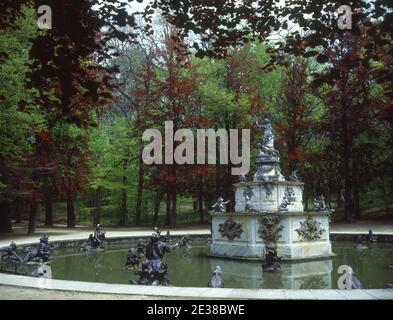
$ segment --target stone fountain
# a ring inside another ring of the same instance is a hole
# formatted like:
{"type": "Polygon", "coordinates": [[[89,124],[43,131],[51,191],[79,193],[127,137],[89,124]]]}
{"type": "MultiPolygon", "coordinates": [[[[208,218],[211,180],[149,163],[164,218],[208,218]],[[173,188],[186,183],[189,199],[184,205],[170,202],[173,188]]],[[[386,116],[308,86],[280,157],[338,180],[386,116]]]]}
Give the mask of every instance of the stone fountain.
{"type": "Polygon", "coordinates": [[[266,119],[261,123],[257,122],[257,126],[262,132],[262,140],[258,143],[259,153],[256,160],[257,170],[253,177],[253,181],[246,181],[244,176],[239,179],[239,183],[234,184],[235,194],[235,212],[226,212],[226,201],[220,197],[210,213],[212,220],[212,241],[210,245],[210,255],[212,256],[251,260],[259,260],[264,259],[268,249],[273,247],[284,260],[295,260],[327,258],[332,256],[331,245],[329,238],[329,217],[332,211],[327,208],[322,197],[316,201],[315,210],[305,212],[303,208],[302,197],[304,185],[298,178],[296,172],[292,173],[288,182],[281,173],[279,152],[274,147],[275,134],[270,121],[266,119]]]}

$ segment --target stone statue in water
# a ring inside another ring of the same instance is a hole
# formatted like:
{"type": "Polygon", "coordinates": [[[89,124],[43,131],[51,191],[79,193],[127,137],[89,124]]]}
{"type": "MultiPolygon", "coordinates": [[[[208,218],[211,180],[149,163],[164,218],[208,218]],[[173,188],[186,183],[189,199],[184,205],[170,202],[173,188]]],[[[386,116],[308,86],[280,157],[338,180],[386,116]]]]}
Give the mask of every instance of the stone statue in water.
{"type": "Polygon", "coordinates": [[[146,246],[145,255],[147,260],[141,264],[140,270],[136,271],[136,273],[139,277],[135,282],[136,284],[151,285],[169,285],[169,280],[165,278],[168,270],[167,264],[161,261],[165,254],[170,252],[174,249],[178,247],[178,243],[170,245],[161,240],[160,235],[154,231],[149,242],[146,246]]]}
{"type": "Polygon", "coordinates": [[[26,254],[21,258],[21,262],[23,263],[34,262],[38,262],[41,260],[46,263],[49,259],[50,253],[51,248],[49,244],[49,238],[47,235],[43,235],[40,239],[40,243],[39,243],[38,247],[33,248],[29,248],[26,254]]]}
{"type": "Polygon", "coordinates": [[[270,247],[266,249],[265,260],[262,266],[264,272],[280,272],[281,270],[281,257],[278,257],[277,252],[275,247],[270,247]]]}
{"type": "Polygon", "coordinates": [[[186,257],[190,256],[191,248],[192,248],[191,243],[191,239],[189,234],[182,237],[180,243],[183,248],[184,246],[184,252],[183,256],[186,257]]]}
{"type": "Polygon", "coordinates": [[[133,248],[131,248],[128,252],[126,260],[125,267],[127,269],[132,269],[136,268],[139,264],[140,260],[140,256],[141,257],[137,250],[133,248]]]}
{"type": "Polygon", "coordinates": [[[49,259],[51,248],[49,244],[49,238],[47,235],[43,235],[40,239],[40,244],[36,247],[29,247],[25,255],[20,257],[17,253],[17,248],[14,242],[11,242],[10,246],[5,250],[1,256],[1,261],[11,262],[15,262],[21,264],[32,262],[36,263],[41,261],[46,263],[49,259]]]}
{"type": "Polygon", "coordinates": [[[100,224],[97,224],[94,234],[90,234],[88,240],[87,238],[86,242],[81,245],[81,249],[85,251],[87,251],[95,249],[102,249],[104,248],[105,234],[100,224]]]}
{"type": "Polygon", "coordinates": [[[21,258],[18,256],[17,252],[17,248],[16,244],[12,241],[8,248],[1,251],[0,252],[0,261],[3,262],[21,262],[21,258]]]}

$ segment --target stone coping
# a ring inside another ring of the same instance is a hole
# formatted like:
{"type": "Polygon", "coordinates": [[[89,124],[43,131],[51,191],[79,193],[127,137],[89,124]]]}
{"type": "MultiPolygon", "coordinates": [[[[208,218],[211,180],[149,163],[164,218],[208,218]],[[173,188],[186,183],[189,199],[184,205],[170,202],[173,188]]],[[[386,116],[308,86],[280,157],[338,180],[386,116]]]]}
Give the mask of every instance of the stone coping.
{"type": "Polygon", "coordinates": [[[273,211],[262,211],[254,212],[242,211],[224,212],[220,212],[210,211],[208,212],[210,216],[263,216],[267,215],[288,216],[328,216],[333,212],[327,211],[273,211]]]}
{"type": "Polygon", "coordinates": [[[275,180],[277,181],[257,181],[259,182],[250,181],[234,183],[233,186],[237,187],[242,186],[248,186],[267,185],[265,184],[273,185],[277,185],[296,186],[303,186],[304,184],[303,182],[289,181],[279,181],[275,180]]]}
{"type": "MultiPolygon", "coordinates": [[[[67,243],[75,242],[80,243],[87,240],[88,236],[91,232],[87,230],[82,235],[82,233],[75,235],[76,234],[64,235],[54,235],[49,237],[49,244],[67,243]]],[[[106,239],[112,241],[120,240],[118,241],[136,240],[140,238],[149,238],[152,232],[140,231],[132,231],[132,233],[128,232],[115,232],[115,235],[106,235],[106,239]]],[[[190,232],[178,231],[171,232],[171,237],[177,238],[185,235],[189,235],[192,237],[206,237],[210,235],[210,230],[206,229],[207,230],[194,231],[196,230],[190,230],[190,232]]],[[[24,239],[19,239],[13,240],[17,246],[22,246],[37,245],[39,241],[40,236],[46,232],[38,232],[33,236],[29,236],[24,239]]],[[[12,240],[9,239],[5,240],[0,240],[0,249],[4,249],[8,247],[12,240]]]]}
{"type": "Polygon", "coordinates": [[[324,289],[301,290],[279,289],[244,289],[187,287],[157,287],[136,285],[116,284],[74,281],[68,281],[52,279],[35,278],[26,276],[2,274],[0,272],[0,284],[5,285],[49,290],[66,291],[75,291],[89,293],[93,294],[97,293],[130,295],[147,296],[148,300],[159,296],[163,297],[204,299],[255,299],[278,300],[350,300],[354,299],[367,300],[386,299],[393,300],[393,289],[378,289],[346,290],[324,289]]]}
{"type": "MultiPolygon", "coordinates": [[[[216,288],[192,287],[159,287],[135,285],[102,283],[38,278],[25,276],[0,273],[0,285],[4,285],[58,291],[74,291],[95,294],[95,293],[110,294],[120,294],[129,295],[132,300],[132,295],[139,296],[147,296],[149,300],[155,297],[170,297],[176,299],[184,298],[205,299],[252,299],[275,300],[381,300],[393,300],[393,289],[359,289],[353,290],[319,289],[298,290],[292,289],[247,289],[225,288],[220,289],[216,288]]],[[[68,243],[73,242],[78,243],[86,238],[85,234],[82,236],[55,236],[51,243],[68,243]]],[[[140,238],[147,237],[146,232],[142,234],[134,234],[131,236],[119,236],[107,237],[111,242],[133,240],[140,238]]],[[[17,241],[17,245],[24,246],[36,244],[38,240],[25,239],[27,240],[17,241]]],[[[189,235],[198,237],[210,235],[210,232],[203,231],[189,235]]],[[[0,244],[0,249],[6,248],[10,244],[3,241],[0,244]]],[[[188,233],[176,233],[171,236],[179,237],[188,233]]]]}

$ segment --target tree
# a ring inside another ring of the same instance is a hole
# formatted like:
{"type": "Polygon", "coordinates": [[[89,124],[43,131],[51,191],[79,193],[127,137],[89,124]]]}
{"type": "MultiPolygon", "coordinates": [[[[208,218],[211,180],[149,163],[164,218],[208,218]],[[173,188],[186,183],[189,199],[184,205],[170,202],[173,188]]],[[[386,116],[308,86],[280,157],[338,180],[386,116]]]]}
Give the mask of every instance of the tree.
{"type": "Polygon", "coordinates": [[[29,178],[30,173],[28,166],[29,155],[33,152],[34,139],[32,133],[45,127],[42,115],[38,106],[34,105],[32,101],[35,95],[35,90],[26,89],[26,82],[25,73],[29,70],[27,66],[31,61],[28,56],[31,45],[29,38],[36,36],[37,31],[33,9],[24,6],[21,10],[22,15],[17,17],[10,25],[0,28],[0,146],[0,232],[11,232],[11,210],[14,202],[25,198],[34,196],[34,191],[30,188],[32,184],[29,178]]]}

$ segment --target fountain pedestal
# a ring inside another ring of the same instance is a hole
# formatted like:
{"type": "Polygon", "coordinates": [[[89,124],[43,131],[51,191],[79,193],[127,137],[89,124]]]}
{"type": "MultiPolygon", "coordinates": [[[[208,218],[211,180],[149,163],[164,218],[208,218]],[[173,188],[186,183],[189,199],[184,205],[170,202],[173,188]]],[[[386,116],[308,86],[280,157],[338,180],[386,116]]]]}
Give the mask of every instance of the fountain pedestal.
{"type": "Polygon", "coordinates": [[[210,212],[212,219],[212,242],[210,248],[210,255],[235,259],[260,260],[265,258],[267,248],[276,248],[278,256],[281,256],[283,260],[295,260],[327,258],[332,256],[331,245],[329,238],[329,218],[331,211],[327,209],[325,205],[319,207],[324,210],[304,212],[302,200],[303,184],[294,172],[291,176],[291,181],[285,181],[285,177],[281,174],[279,153],[274,149],[274,133],[269,120],[265,119],[261,126],[257,121],[258,127],[263,129],[263,137],[259,144],[260,152],[256,162],[258,167],[252,182],[246,182],[243,176],[242,182],[234,184],[235,192],[235,212],[226,212],[225,203],[222,198],[214,205],[215,211],[210,212]]]}
{"type": "MultiPolygon", "coordinates": [[[[236,259],[255,260],[262,260],[265,256],[265,242],[260,238],[259,231],[262,227],[261,217],[271,215],[271,212],[243,212],[221,213],[211,212],[212,220],[212,242],[210,246],[210,255],[213,256],[236,259]],[[241,224],[241,228],[242,232],[238,232],[239,235],[231,239],[224,233],[220,231],[220,225],[224,225],[228,221],[233,221],[237,224],[241,224]]],[[[280,238],[277,243],[277,253],[284,260],[298,260],[327,258],[332,256],[331,244],[329,238],[329,212],[297,212],[293,211],[280,213],[280,221],[279,225],[283,227],[280,238]],[[315,220],[319,227],[324,230],[319,239],[311,240],[304,239],[296,230],[301,228],[301,222],[304,223],[310,218],[315,220]]]]}

